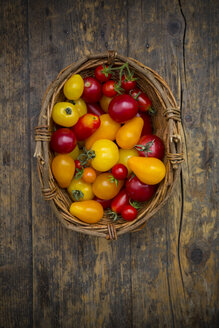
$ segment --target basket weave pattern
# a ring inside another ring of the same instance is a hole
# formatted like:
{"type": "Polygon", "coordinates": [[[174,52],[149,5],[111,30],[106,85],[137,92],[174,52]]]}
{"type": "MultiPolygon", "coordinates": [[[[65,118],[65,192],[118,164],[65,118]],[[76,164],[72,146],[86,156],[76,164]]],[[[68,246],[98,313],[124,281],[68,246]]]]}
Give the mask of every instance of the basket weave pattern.
{"type": "Polygon", "coordinates": [[[102,237],[109,239],[117,239],[117,235],[139,230],[145,225],[146,221],[160,209],[168,199],[175,184],[180,171],[183,158],[182,131],[180,110],[177,106],[176,101],[168,85],[156,72],[134,59],[122,56],[113,51],[107,53],[89,56],[67,67],[61,71],[55,80],[48,88],[43,99],[41,111],[39,116],[38,127],[35,128],[35,133],[36,147],[34,156],[37,157],[37,165],[42,191],[46,200],[51,200],[51,204],[57,216],[64,225],[69,229],[91,235],[102,237]],[[79,74],[83,77],[91,75],[94,69],[101,64],[114,64],[114,66],[119,66],[128,61],[129,66],[134,72],[136,77],[138,78],[137,83],[138,87],[149,96],[157,113],[153,120],[153,125],[155,129],[155,134],[161,137],[165,145],[166,151],[164,159],[164,163],[166,166],[166,175],[164,179],[160,184],[152,200],[146,202],[135,220],[130,222],[120,220],[115,223],[110,219],[105,216],[97,224],[88,224],[79,220],[71,215],[69,211],[71,200],[66,190],[60,188],[57,184],[53,176],[51,169],[51,162],[54,156],[50,149],[49,144],[53,128],[53,123],[51,115],[54,104],[59,101],[65,101],[62,89],[66,81],[74,74],[79,74]]]}

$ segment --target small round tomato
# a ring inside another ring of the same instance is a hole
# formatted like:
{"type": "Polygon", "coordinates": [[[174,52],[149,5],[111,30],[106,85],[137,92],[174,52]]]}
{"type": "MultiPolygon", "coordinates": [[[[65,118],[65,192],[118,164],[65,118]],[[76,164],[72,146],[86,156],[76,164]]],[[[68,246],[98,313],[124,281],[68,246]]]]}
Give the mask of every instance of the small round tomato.
{"type": "Polygon", "coordinates": [[[123,180],[119,180],[117,185],[114,180],[113,182],[112,182],[110,173],[103,173],[99,175],[98,175],[92,186],[93,193],[94,193],[96,197],[106,200],[109,200],[113,198],[118,194],[124,183],[124,181],[123,180]]]}
{"type": "Polygon", "coordinates": [[[130,205],[126,205],[125,208],[124,206],[121,212],[121,214],[124,220],[129,221],[133,221],[137,216],[137,211],[135,207],[134,209],[134,207],[130,205]]]}
{"type": "Polygon", "coordinates": [[[113,97],[117,95],[119,93],[116,90],[117,82],[113,80],[110,80],[105,83],[104,84],[102,88],[102,90],[103,94],[107,97],[113,97]]]}
{"type": "Polygon", "coordinates": [[[94,71],[96,79],[100,82],[105,82],[109,80],[111,78],[112,74],[109,72],[111,72],[110,68],[111,69],[108,65],[104,65],[105,64],[101,65],[100,64],[97,68],[96,66],[95,73],[94,71]]]}
{"type": "Polygon", "coordinates": [[[95,196],[93,200],[95,200],[100,203],[103,207],[105,209],[110,208],[111,200],[112,199],[106,200],[102,199],[95,196]]]}
{"type": "Polygon", "coordinates": [[[158,136],[154,135],[150,134],[152,135],[148,135],[142,136],[138,143],[139,144],[134,147],[138,150],[139,156],[144,157],[154,157],[159,159],[162,160],[164,156],[164,146],[163,142],[158,136]]]}
{"type": "Polygon", "coordinates": [[[125,165],[128,170],[128,175],[133,171],[129,168],[128,163],[128,159],[134,156],[139,156],[137,150],[134,148],[130,149],[119,149],[119,159],[118,163],[120,163],[124,165],[125,165]]]}
{"type": "Polygon", "coordinates": [[[85,182],[89,183],[93,183],[95,181],[96,177],[96,173],[94,169],[89,167],[85,168],[83,173],[82,178],[85,182]]]}
{"type": "Polygon", "coordinates": [[[75,168],[78,169],[82,169],[81,162],[79,160],[75,160],[75,168]]]}
{"type": "Polygon", "coordinates": [[[84,82],[82,78],[79,74],[76,74],[69,78],[64,85],[63,91],[66,98],[70,100],[76,100],[80,98],[83,92],[84,88],[84,82]]]}
{"type": "Polygon", "coordinates": [[[144,112],[148,111],[153,112],[155,111],[152,109],[152,103],[148,96],[139,89],[138,88],[134,88],[136,89],[130,91],[131,96],[137,100],[138,104],[139,110],[144,112]]]}
{"type": "Polygon", "coordinates": [[[119,158],[119,151],[117,146],[113,141],[106,139],[102,139],[95,141],[93,145],[92,144],[92,149],[95,153],[95,157],[91,162],[92,167],[98,171],[104,172],[109,170],[118,162],[119,158]]]}
{"type": "Polygon", "coordinates": [[[75,216],[80,220],[89,224],[96,223],[103,217],[103,209],[102,205],[98,202],[94,200],[86,200],[84,201],[76,202],[72,203],[71,207],[70,208],[70,213],[75,216]]]}
{"type": "Polygon", "coordinates": [[[55,156],[52,162],[52,171],[55,178],[61,188],[67,188],[69,185],[74,175],[75,169],[75,164],[73,158],[68,155],[58,155],[56,156],[55,156]]]}
{"type": "Polygon", "coordinates": [[[50,144],[52,150],[58,153],[63,154],[70,153],[75,148],[77,141],[76,137],[74,133],[74,132],[67,128],[62,128],[57,130],[52,134],[50,144]]]}
{"type": "Polygon", "coordinates": [[[78,112],[79,116],[80,117],[86,114],[87,112],[87,106],[85,102],[82,98],[78,98],[80,99],[74,100],[71,101],[73,105],[74,105],[78,112]]]}
{"type": "Polygon", "coordinates": [[[97,104],[87,104],[87,109],[88,113],[94,114],[98,116],[100,116],[106,113],[100,108],[101,107],[97,104]]]}
{"type": "Polygon", "coordinates": [[[119,180],[123,180],[127,177],[128,171],[127,167],[125,165],[121,164],[117,164],[112,167],[112,174],[115,179],[119,180]]]}
{"type": "Polygon", "coordinates": [[[103,95],[100,100],[99,102],[102,109],[105,113],[108,113],[108,108],[111,101],[112,101],[113,97],[108,97],[104,95],[103,95]]]}
{"type": "Polygon", "coordinates": [[[84,78],[84,89],[82,97],[87,103],[95,103],[99,101],[102,95],[101,86],[101,85],[97,80],[92,77],[88,77],[84,78]]]}
{"type": "Polygon", "coordinates": [[[92,189],[92,185],[86,182],[81,179],[73,179],[67,189],[71,197],[74,201],[90,200],[93,199],[94,195],[92,189]]]}
{"type": "Polygon", "coordinates": [[[136,79],[132,77],[130,80],[126,75],[123,75],[122,78],[121,87],[127,92],[128,92],[136,87],[136,79]]]}
{"type": "Polygon", "coordinates": [[[122,95],[119,95],[114,98],[110,103],[109,105],[108,112],[112,119],[116,121],[116,122],[123,123],[133,118],[137,113],[138,109],[138,102],[129,95],[125,94],[122,95]]]}
{"type": "Polygon", "coordinates": [[[138,176],[130,176],[126,183],[126,189],[129,196],[129,197],[135,201],[142,202],[148,201],[154,194],[157,188],[157,186],[155,185],[148,185],[141,182],[137,177],[138,176]]]}
{"type": "Polygon", "coordinates": [[[61,126],[68,127],[70,127],[76,124],[79,118],[79,115],[77,110],[75,107],[75,106],[68,102],[59,102],[55,104],[52,111],[52,117],[55,123],[61,126]]]}
{"type": "Polygon", "coordinates": [[[84,140],[91,136],[99,127],[100,125],[100,118],[96,115],[88,113],[81,117],[80,117],[76,125],[74,125],[73,130],[76,136],[77,140],[84,140]]]}

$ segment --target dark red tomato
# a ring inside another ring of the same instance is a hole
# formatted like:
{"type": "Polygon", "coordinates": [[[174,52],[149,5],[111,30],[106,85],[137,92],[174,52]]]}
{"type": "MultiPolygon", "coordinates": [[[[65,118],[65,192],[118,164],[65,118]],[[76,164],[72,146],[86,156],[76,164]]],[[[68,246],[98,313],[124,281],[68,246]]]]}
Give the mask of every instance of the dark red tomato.
{"type": "Polygon", "coordinates": [[[82,96],[83,99],[88,103],[95,103],[99,101],[102,95],[101,86],[101,85],[97,80],[92,77],[87,77],[85,78],[84,79],[84,90],[82,96]]]}
{"type": "Polygon", "coordinates": [[[95,104],[88,104],[87,102],[87,109],[88,113],[94,114],[99,116],[105,114],[105,112],[101,109],[99,105],[94,103],[95,104]]]}
{"type": "Polygon", "coordinates": [[[157,186],[155,185],[151,185],[143,184],[136,176],[132,177],[132,174],[127,181],[126,184],[126,189],[129,196],[129,197],[135,201],[142,202],[149,200],[154,194],[157,188],[157,186]]]}
{"type": "Polygon", "coordinates": [[[153,133],[153,129],[152,125],[151,116],[146,112],[139,112],[135,115],[138,116],[139,116],[143,119],[144,123],[142,131],[141,136],[149,134],[152,134],[153,133]]]}
{"type": "Polygon", "coordinates": [[[127,193],[126,189],[122,189],[112,201],[111,204],[111,208],[113,212],[118,214],[122,212],[123,207],[129,204],[129,197],[127,193]]]}
{"type": "Polygon", "coordinates": [[[119,123],[123,123],[129,120],[135,116],[138,110],[138,102],[129,95],[125,94],[123,95],[119,95],[114,98],[110,103],[108,110],[109,115],[110,115],[113,120],[119,123]]]}
{"type": "Polygon", "coordinates": [[[117,95],[118,94],[115,88],[117,82],[113,81],[114,80],[111,80],[107,81],[107,82],[103,84],[102,91],[105,96],[109,97],[113,97],[117,95]]]}
{"type": "Polygon", "coordinates": [[[137,211],[135,207],[134,209],[134,207],[130,205],[126,205],[125,208],[124,206],[121,212],[121,214],[124,220],[129,221],[133,221],[137,216],[137,211]]]}
{"type": "Polygon", "coordinates": [[[95,75],[96,79],[100,82],[105,82],[109,80],[110,80],[110,79],[112,75],[110,72],[110,67],[107,65],[99,65],[95,70],[95,75]]]}
{"type": "Polygon", "coordinates": [[[112,167],[112,175],[113,175],[115,179],[119,180],[123,180],[127,177],[128,171],[127,167],[125,165],[121,164],[117,164],[112,167]]]}
{"type": "Polygon", "coordinates": [[[137,100],[139,108],[139,110],[144,112],[149,111],[153,111],[152,108],[152,103],[151,101],[146,94],[141,91],[140,89],[136,88],[130,92],[131,96],[135,98],[137,100]]]}
{"type": "Polygon", "coordinates": [[[72,128],[78,140],[84,140],[90,136],[99,128],[100,124],[100,120],[99,116],[89,113],[88,113],[80,117],[78,121],[72,128]]]}
{"type": "Polygon", "coordinates": [[[77,141],[76,137],[73,131],[67,128],[62,128],[57,130],[52,134],[50,144],[52,150],[58,153],[62,154],[69,153],[75,148],[77,141]]]}
{"type": "Polygon", "coordinates": [[[95,196],[93,199],[94,200],[98,202],[102,205],[104,209],[110,208],[111,202],[113,200],[104,200],[99,198],[95,196]]]}
{"type": "Polygon", "coordinates": [[[154,157],[159,159],[162,160],[164,156],[164,152],[165,148],[163,142],[158,136],[151,134],[152,135],[148,135],[142,136],[138,143],[139,144],[134,147],[138,150],[139,156],[144,157],[154,157]]]}
{"type": "Polygon", "coordinates": [[[127,92],[128,92],[136,87],[136,82],[135,78],[134,80],[129,80],[127,76],[123,75],[122,78],[121,87],[127,92]]]}
{"type": "Polygon", "coordinates": [[[81,162],[79,160],[75,160],[75,168],[77,169],[81,169],[82,167],[81,166],[81,162]]]}

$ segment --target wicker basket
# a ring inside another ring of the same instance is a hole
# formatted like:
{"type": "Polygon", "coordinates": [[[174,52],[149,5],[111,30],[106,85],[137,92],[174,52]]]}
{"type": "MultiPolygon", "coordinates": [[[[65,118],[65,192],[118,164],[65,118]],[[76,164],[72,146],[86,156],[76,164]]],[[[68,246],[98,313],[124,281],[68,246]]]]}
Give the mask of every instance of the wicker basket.
{"type": "Polygon", "coordinates": [[[35,154],[42,191],[46,200],[50,200],[53,208],[58,217],[65,227],[83,233],[109,239],[117,239],[117,235],[139,230],[144,226],[146,221],[152,216],[164,205],[171,193],[179,175],[183,159],[182,132],[180,114],[180,110],[177,106],[176,101],[168,85],[156,72],[133,59],[122,56],[113,51],[105,53],[86,57],[76,63],[72,64],[61,71],[53,83],[48,88],[44,97],[38,123],[35,132],[36,147],[35,154]],[[165,178],[160,184],[153,198],[149,202],[145,203],[143,208],[139,212],[137,217],[133,222],[120,221],[114,222],[105,216],[96,224],[88,224],[81,221],[71,215],[69,211],[71,200],[66,190],[59,188],[55,180],[51,171],[51,161],[54,155],[50,151],[49,143],[53,127],[53,123],[51,117],[52,108],[57,101],[61,101],[65,100],[62,90],[64,84],[68,78],[74,74],[79,73],[83,77],[91,75],[95,67],[104,63],[113,64],[116,66],[122,64],[127,61],[130,67],[138,78],[137,83],[139,88],[149,96],[157,113],[153,118],[153,125],[156,133],[164,142],[166,150],[164,161],[166,168],[166,174],[165,178]]]}

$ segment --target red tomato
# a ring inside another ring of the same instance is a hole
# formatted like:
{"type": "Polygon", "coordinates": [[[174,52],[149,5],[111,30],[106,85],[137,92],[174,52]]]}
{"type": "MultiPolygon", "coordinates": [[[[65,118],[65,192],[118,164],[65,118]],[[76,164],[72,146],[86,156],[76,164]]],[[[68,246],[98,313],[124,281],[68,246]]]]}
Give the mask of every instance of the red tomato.
{"type": "Polygon", "coordinates": [[[165,150],[163,142],[158,136],[151,134],[152,135],[148,135],[142,136],[138,143],[139,144],[134,147],[138,150],[139,156],[146,157],[154,157],[159,159],[162,160],[164,156],[164,150],[165,150]]]}
{"type": "Polygon", "coordinates": [[[103,94],[107,97],[113,97],[117,95],[118,94],[115,88],[116,88],[117,82],[113,81],[114,80],[111,80],[107,81],[107,82],[103,84],[102,90],[103,94]]]}
{"type": "Polygon", "coordinates": [[[78,140],[84,140],[91,136],[99,127],[100,125],[100,118],[96,115],[88,113],[79,118],[78,122],[72,127],[72,129],[74,132],[78,140]]]}
{"type": "Polygon", "coordinates": [[[118,214],[122,212],[123,207],[129,204],[129,197],[127,193],[126,189],[124,189],[120,191],[116,197],[112,200],[111,204],[111,208],[113,212],[118,214]]]}
{"type": "Polygon", "coordinates": [[[129,80],[127,76],[123,75],[122,77],[122,81],[121,85],[123,89],[127,92],[128,92],[136,87],[136,81],[135,79],[131,80],[129,80]]]}
{"type": "Polygon", "coordinates": [[[122,180],[123,180],[127,177],[128,171],[127,167],[125,165],[121,164],[117,164],[112,167],[112,175],[113,175],[115,179],[122,180]]]}
{"type": "Polygon", "coordinates": [[[137,102],[138,102],[139,110],[144,112],[148,111],[152,111],[153,113],[152,107],[152,103],[151,101],[146,94],[141,91],[140,89],[136,88],[133,91],[132,89],[130,93],[133,98],[136,98],[137,102]]]}
{"type": "Polygon", "coordinates": [[[88,113],[94,114],[99,116],[105,114],[105,113],[100,107],[98,104],[88,104],[87,102],[87,109],[88,113]]]}
{"type": "Polygon", "coordinates": [[[119,123],[123,123],[129,120],[134,117],[137,113],[138,109],[138,102],[129,95],[125,94],[123,95],[119,95],[114,98],[110,103],[108,111],[109,114],[113,120],[119,123]]]}
{"type": "Polygon", "coordinates": [[[107,65],[99,65],[95,70],[95,75],[96,79],[100,82],[105,82],[109,80],[111,78],[112,74],[110,72],[110,67],[107,65]]]}
{"type": "Polygon", "coordinates": [[[73,149],[75,148],[77,141],[76,137],[73,131],[67,128],[62,128],[57,130],[52,134],[50,144],[52,150],[60,154],[64,154],[72,152],[73,149]]]}
{"type": "Polygon", "coordinates": [[[95,103],[99,101],[102,95],[101,86],[101,85],[97,80],[92,77],[87,77],[85,78],[84,79],[84,90],[82,96],[83,99],[88,103],[95,103]]]}
{"type": "Polygon", "coordinates": [[[78,169],[82,169],[81,164],[82,163],[78,160],[75,160],[75,168],[78,169]]]}
{"type": "Polygon", "coordinates": [[[94,200],[98,202],[102,205],[104,209],[110,208],[111,202],[111,200],[107,200],[101,199],[95,196],[93,199],[94,200]]]}
{"type": "Polygon", "coordinates": [[[138,116],[139,116],[143,119],[144,123],[142,131],[141,136],[149,134],[152,134],[153,133],[153,129],[152,125],[151,116],[146,112],[139,112],[135,115],[138,116]]]}
{"type": "Polygon", "coordinates": [[[137,216],[137,211],[135,207],[134,209],[134,207],[130,205],[126,205],[125,208],[124,206],[121,212],[121,214],[124,220],[129,221],[133,221],[137,216]]]}
{"type": "Polygon", "coordinates": [[[143,202],[149,200],[154,194],[157,188],[157,186],[155,185],[150,185],[144,184],[135,176],[130,176],[126,183],[126,189],[129,196],[132,199],[139,202],[143,202]]]}

